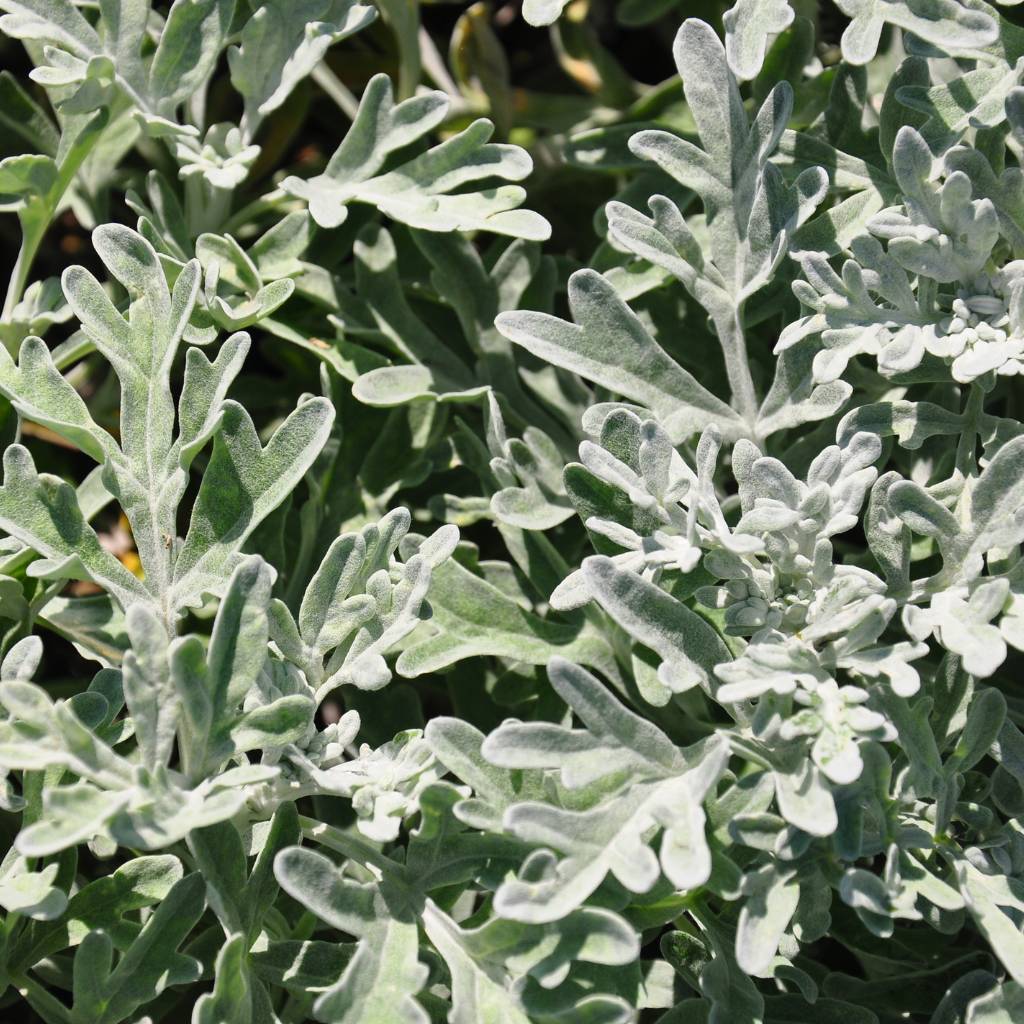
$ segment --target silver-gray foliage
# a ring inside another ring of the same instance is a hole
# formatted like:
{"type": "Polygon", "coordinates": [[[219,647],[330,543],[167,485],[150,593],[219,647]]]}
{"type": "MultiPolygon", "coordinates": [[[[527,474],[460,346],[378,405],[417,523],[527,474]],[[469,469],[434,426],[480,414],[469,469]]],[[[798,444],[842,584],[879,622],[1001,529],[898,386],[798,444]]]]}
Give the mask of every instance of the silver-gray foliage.
{"type": "MultiPolygon", "coordinates": [[[[1024,425],[1024,33],[983,0],[836,0],[848,22],[826,72],[789,3],[736,1],[717,27],[686,19],[672,49],[688,117],[636,125],[602,110],[558,156],[633,178],[603,209],[595,269],[575,267],[561,300],[547,219],[524,206],[533,161],[451,88],[415,90],[370,77],[338,147],[311,173],[286,173],[246,207],[235,202],[269,143],[260,130],[310,76],[346,103],[326,51],[373,22],[378,8],[346,0],[175,1],[164,14],[139,1],[0,0],[0,31],[24,42],[59,119],[45,150],[0,161],[0,200],[18,217],[22,244],[0,321],[0,394],[10,415],[0,491],[0,810],[11,845],[0,862],[0,1006],[28,1006],[49,1024],[192,1020],[193,1024],[586,1024],[794,1024],[805,1021],[1013,1024],[1024,1020],[1024,425]],[[136,147],[161,159],[124,197],[136,224],[99,223],[90,240],[105,280],[76,264],[56,279],[30,280],[44,232],[79,194],[90,159],[136,147]],[[308,363],[286,409],[247,394],[250,329],[308,363]],[[44,436],[93,464],[75,484],[38,468],[32,440],[44,436]],[[87,681],[43,680],[54,635],[97,666],[87,681]],[[228,69],[238,121],[209,123],[204,106],[219,63],[228,69]],[[136,560],[116,551],[99,521],[120,522],[136,560]],[[863,66],[873,62],[893,80],[880,98],[863,66]],[[86,394],[87,367],[101,367],[103,394],[86,394]],[[838,942],[858,967],[828,961],[838,942]]],[[[379,4],[399,43],[400,77],[409,73],[408,28],[396,3],[379,4]]],[[[530,25],[558,22],[560,0],[526,0],[530,25]]],[[[644,22],[643,5],[622,3],[621,21],[644,22]]]]}

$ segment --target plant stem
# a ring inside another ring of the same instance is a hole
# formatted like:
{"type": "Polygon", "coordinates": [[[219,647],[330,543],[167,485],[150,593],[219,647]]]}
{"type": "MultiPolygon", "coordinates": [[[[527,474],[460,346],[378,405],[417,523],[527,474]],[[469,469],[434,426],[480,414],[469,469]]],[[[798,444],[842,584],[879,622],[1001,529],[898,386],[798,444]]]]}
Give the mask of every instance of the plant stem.
{"type": "Polygon", "coordinates": [[[449,73],[444,59],[439,52],[430,34],[421,25],[418,35],[421,53],[421,58],[424,70],[434,83],[458,104],[462,105],[465,101],[455,82],[449,73]]]}
{"type": "Polygon", "coordinates": [[[251,222],[255,217],[264,211],[274,209],[283,199],[287,198],[283,190],[276,188],[249,203],[229,216],[221,227],[222,233],[235,233],[240,228],[251,222]]]}
{"type": "Polygon", "coordinates": [[[348,858],[364,865],[372,865],[383,871],[395,873],[401,871],[401,866],[359,838],[311,818],[300,816],[299,822],[304,836],[341,854],[348,858]]]}
{"type": "Polygon", "coordinates": [[[358,109],[359,101],[354,95],[324,62],[318,65],[311,74],[312,78],[339,107],[349,120],[353,120],[358,109]]]}
{"type": "Polygon", "coordinates": [[[930,320],[935,314],[935,304],[938,288],[938,283],[928,278],[923,278],[919,280],[918,293],[918,308],[922,316],[930,320]]]}
{"type": "Polygon", "coordinates": [[[966,478],[977,475],[976,444],[979,420],[983,410],[984,390],[978,383],[972,382],[963,410],[964,425],[957,446],[955,469],[966,478]]]}
{"type": "Polygon", "coordinates": [[[714,323],[721,346],[734,406],[746,422],[752,433],[756,424],[759,402],[751,374],[740,310],[734,309],[731,316],[714,319],[714,323]]]}
{"type": "Polygon", "coordinates": [[[9,323],[12,317],[14,309],[22,298],[29,273],[44,232],[36,230],[26,232],[23,236],[16,262],[12,271],[2,311],[0,315],[0,322],[9,323]]]}
{"type": "Polygon", "coordinates": [[[230,214],[232,190],[224,189],[211,185],[200,175],[195,175],[188,178],[185,185],[186,215],[190,233],[195,236],[208,232],[216,233],[223,230],[223,226],[230,214]]]}
{"type": "Polygon", "coordinates": [[[23,974],[18,974],[11,977],[11,982],[21,995],[31,1006],[34,1011],[48,1024],[71,1024],[71,1014],[65,1006],[32,978],[23,974]]]}
{"type": "Polygon", "coordinates": [[[95,146],[102,132],[102,127],[94,129],[86,126],[75,139],[63,161],[58,168],[57,178],[45,196],[37,197],[31,205],[22,210],[19,216],[22,229],[22,241],[8,287],[2,312],[0,316],[0,322],[9,322],[14,309],[22,297],[26,282],[40,244],[53,221],[63,198],[80,166],[95,146]]]}

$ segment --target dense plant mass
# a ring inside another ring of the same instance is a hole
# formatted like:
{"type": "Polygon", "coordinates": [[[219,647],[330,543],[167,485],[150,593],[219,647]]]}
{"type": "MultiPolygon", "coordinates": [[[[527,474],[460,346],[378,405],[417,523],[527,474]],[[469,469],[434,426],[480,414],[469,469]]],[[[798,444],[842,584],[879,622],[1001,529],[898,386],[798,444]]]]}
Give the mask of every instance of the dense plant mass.
{"type": "Polygon", "coordinates": [[[975,0],[737,0],[735,5],[539,0],[503,7],[327,0],[0,0],[0,230],[11,271],[0,323],[0,826],[0,1019],[51,1024],[442,1024],[1022,1024],[1024,1017],[1024,194],[1023,9],[975,0]]]}

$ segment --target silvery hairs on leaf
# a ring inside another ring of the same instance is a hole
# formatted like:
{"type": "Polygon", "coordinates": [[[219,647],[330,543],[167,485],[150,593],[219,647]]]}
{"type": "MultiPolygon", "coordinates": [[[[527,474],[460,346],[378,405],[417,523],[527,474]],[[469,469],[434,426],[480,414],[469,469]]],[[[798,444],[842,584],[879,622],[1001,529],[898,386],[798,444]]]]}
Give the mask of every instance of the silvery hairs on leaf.
{"type": "Polygon", "coordinates": [[[376,524],[369,524],[357,533],[344,533],[332,542],[303,594],[297,617],[279,599],[271,609],[271,634],[283,656],[300,668],[319,699],[345,683],[366,690],[380,689],[391,680],[391,672],[383,656],[413,631],[426,614],[424,606],[433,570],[449,558],[458,542],[458,529],[452,525],[443,526],[429,538],[404,547],[405,561],[398,560],[399,549],[406,539],[411,521],[408,510],[397,508],[376,524]]]}
{"type": "MultiPolygon", "coordinates": [[[[0,803],[12,842],[0,865],[3,1003],[57,1024],[174,1020],[190,1004],[193,1024],[250,1024],[309,1016],[348,1024],[686,1021],[1017,1024],[1024,990],[1024,732],[1015,670],[1024,644],[1024,443],[1017,392],[1024,365],[1024,101],[1020,31],[1006,10],[977,0],[839,0],[843,38],[780,0],[737,0],[717,26],[686,19],[671,49],[683,86],[644,87],[612,51],[620,25],[667,51],[678,7],[669,0],[622,0],[610,21],[578,4],[552,32],[555,59],[579,87],[571,97],[510,87],[507,60],[480,4],[458,18],[446,69],[437,21],[392,0],[354,67],[333,47],[372,22],[375,8],[348,0],[176,0],[160,13],[143,3],[0,0],[0,29],[27,42],[37,92],[0,73],[0,122],[25,150],[0,161],[0,206],[18,216],[23,240],[0,328],[0,431],[5,439],[0,518],[0,803]],[[65,206],[85,225],[121,210],[121,189],[158,152],[158,164],[126,199],[138,230],[111,223],[92,232],[107,283],[80,267],[30,283],[32,256],[65,206]],[[321,174],[302,179],[305,157],[276,158],[318,88],[353,122],[321,174]],[[537,210],[573,199],[556,235],[526,200],[532,157],[495,130],[537,153],[537,210]],[[376,74],[358,102],[345,85],[378,70],[395,34],[400,84],[376,74]],[[53,631],[104,667],[87,678],[37,628],[53,631]],[[590,232],[575,194],[603,205],[590,232]],[[262,349],[261,368],[246,365],[249,328],[262,349]],[[255,394],[259,417],[226,396],[255,394]]],[[[568,4],[526,0],[526,21],[551,25],[568,4]]]]}
{"type": "Polygon", "coordinates": [[[707,242],[698,242],[675,203],[664,195],[650,198],[651,218],[615,201],[608,206],[609,236],[617,245],[675,275],[710,315],[722,348],[734,403],[752,430],[759,402],[750,375],[741,314],[746,300],[766,285],[785,254],[791,233],[810,216],[825,194],[828,179],[821,168],[808,168],[789,186],[770,159],[792,110],[792,88],[784,81],[775,86],[750,124],[741,101],[738,84],[728,64],[725,50],[709,24],[691,18],[679,29],[673,49],[687,101],[696,120],[702,148],[662,130],[641,131],[630,138],[629,149],[638,157],[651,161],[685,187],[697,192],[705,207],[707,242]]]}
{"type": "Polygon", "coordinates": [[[235,569],[217,612],[208,650],[195,634],[171,640],[162,622],[146,603],[134,603],[127,616],[132,649],[126,656],[115,691],[101,672],[91,689],[67,701],[53,702],[43,689],[19,678],[0,682],[0,702],[10,716],[1,723],[0,761],[27,770],[44,762],[61,766],[78,778],[73,784],[48,787],[43,794],[44,816],[19,835],[20,848],[30,856],[44,856],[97,836],[139,849],[158,849],[176,842],[191,831],[231,817],[243,807],[253,788],[276,777],[276,767],[251,765],[238,757],[248,751],[282,747],[307,735],[315,708],[311,693],[284,694],[247,708],[268,659],[267,610],[274,573],[259,556],[249,556],[235,569]],[[114,717],[122,701],[131,717],[138,748],[133,762],[113,747],[121,738],[114,717]],[[175,747],[179,756],[177,767],[170,767],[175,747]]]}
{"type": "Polygon", "coordinates": [[[762,67],[770,38],[787,29],[794,19],[793,8],[784,0],[738,0],[723,17],[723,24],[726,31],[725,43],[729,66],[739,80],[749,80],[755,78],[762,67]]]}
{"type": "Polygon", "coordinates": [[[791,234],[811,215],[826,193],[828,177],[820,167],[806,168],[790,186],[770,159],[792,110],[792,91],[785,81],[774,87],[750,125],[741,101],[738,85],[719,39],[708,24],[692,19],[684,23],[675,39],[674,54],[704,149],[661,129],[640,131],[630,137],[629,148],[635,156],[653,163],[703,200],[706,228],[698,240],[675,202],[659,194],[650,199],[651,218],[618,201],[607,204],[608,238],[615,246],[674,275],[709,314],[720,344],[732,394],[730,406],[708,393],[652,340],[619,296],[593,272],[579,271],[570,282],[570,304],[580,330],[556,330],[553,318],[531,313],[502,313],[496,322],[506,336],[541,356],[652,409],[679,440],[708,422],[708,413],[726,436],[764,437],[773,432],[832,415],[850,395],[845,382],[827,388],[811,379],[806,348],[779,361],[773,385],[762,400],[754,385],[744,333],[743,310],[748,299],[767,285],[786,254],[791,234]],[[603,310],[621,308],[614,334],[603,310]],[[629,360],[614,355],[628,342],[629,360]],[[587,313],[589,304],[603,312],[587,313]]]}
{"type": "Polygon", "coordinates": [[[241,127],[246,137],[251,138],[263,119],[281,106],[298,83],[320,63],[328,48],[371,23],[378,14],[374,7],[349,0],[308,0],[300,5],[272,0],[259,5],[242,29],[239,43],[227,49],[233,87],[244,97],[245,109],[241,127]]]}
{"type": "Polygon", "coordinates": [[[288,193],[306,201],[314,221],[324,228],[338,227],[346,220],[350,202],[369,203],[386,215],[409,226],[434,231],[481,230],[541,241],[551,235],[547,220],[533,212],[517,209],[525,199],[525,190],[515,185],[503,185],[478,191],[463,191],[465,186],[491,178],[518,181],[530,174],[533,161],[520,147],[489,142],[494,125],[482,118],[462,131],[392,170],[384,170],[389,156],[423,137],[443,121],[449,109],[449,99],[442,92],[428,92],[395,104],[390,78],[377,74],[366,87],[353,124],[321,175],[305,180],[290,175],[280,186],[288,193]]]}
{"type": "Polygon", "coordinates": [[[519,877],[505,883],[495,896],[501,915],[525,922],[555,921],[582,903],[610,873],[634,894],[649,891],[663,871],[678,889],[700,886],[710,873],[710,855],[703,836],[704,814],[700,805],[726,767],[727,745],[713,739],[690,750],[679,750],[657,728],[620,705],[593,675],[560,659],[553,659],[548,669],[552,684],[586,725],[586,730],[571,730],[544,723],[507,723],[489,736],[480,751],[492,763],[511,768],[548,768],[558,773],[569,791],[605,780],[601,802],[585,810],[548,803],[515,803],[504,813],[505,828],[525,841],[564,853],[561,861],[547,850],[535,853],[524,865],[519,877]],[[644,843],[645,833],[659,825],[665,828],[658,858],[644,843]]]}
{"type": "Polygon", "coordinates": [[[883,27],[890,24],[914,35],[946,52],[969,51],[984,47],[994,42],[998,33],[998,22],[989,13],[957,0],[911,0],[907,3],[890,0],[837,0],[838,8],[852,20],[842,34],[841,45],[844,58],[852,64],[866,64],[876,55],[883,27]]]}
{"type": "Polygon", "coordinates": [[[33,571],[48,578],[88,579],[104,588],[127,611],[137,600],[152,604],[171,630],[180,611],[223,587],[249,534],[290,492],[325,443],[334,411],[325,399],[311,399],[300,405],[263,446],[247,411],[224,396],[241,367],[250,342],[244,333],[228,337],[213,362],[195,347],[187,351],[185,378],[176,414],[170,383],[171,367],[195,305],[199,284],[199,263],[187,263],[170,289],[154,249],[144,238],[127,228],[109,224],[93,233],[97,253],[130,296],[127,311],[119,312],[94,276],[82,267],[68,268],[63,277],[64,291],[87,336],[115,371],[121,390],[120,442],[94,422],[74,387],[59,372],[39,339],[25,339],[17,365],[5,351],[0,356],[0,388],[23,417],[47,426],[102,465],[104,484],[121,506],[130,524],[145,574],[141,582],[99,546],[68,485],[36,472],[27,450],[15,445],[5,453],[5,486],[0,491],[0,516],[6,530],[46,557],[33,571]],[[186,537],[179,539],[176,521],[194,457],[212,442],[212,453],[193,506],[186,537]]]}
{"type": "Polygon", "coordinates": [[[104,61],[108,73],[144,116],[160,119],[173,118],[181,104],[206,82],[226,40],[234,7],[232,0],[205,0],[197,4],[180,1],[172,5],[155,51],[144,59],[142,50],[146,32],[147,6],[110,11],[111,17],[103,19],[99,31],[67,0],[33,0],[2,5],[6,13],[0,21],[0,28],[11,37],[49,42],[56,48],[48,54],[58,67],[69,68],[75,60],[85,68],[104,61]]]}

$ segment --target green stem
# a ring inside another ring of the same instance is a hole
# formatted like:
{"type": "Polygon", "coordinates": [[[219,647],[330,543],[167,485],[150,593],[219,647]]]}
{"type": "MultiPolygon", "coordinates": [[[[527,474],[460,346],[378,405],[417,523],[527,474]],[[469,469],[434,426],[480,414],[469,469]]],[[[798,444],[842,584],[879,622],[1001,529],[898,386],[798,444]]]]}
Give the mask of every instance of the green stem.
{"type": "Polygon", "coordinates": [[[734,406],[746,422],[749,428],[753,433],[757,418],[759,403],[750,368],[740,310],[736,308],[729,317],[716,318],[714,322],[719,341],[721,345],[734,406]]]}
{"type": "Polygon", "coordinates": [[[195,238],[204,233],[221,233],[229,217],[233,190],[219,188],[211,185],[200,175],[192,175],[185,180],[185,210],[189,233],[195,238]]]}
{"type": "Polygon", "coordinates": [[[311,74],[312,78],[337,105],[350,121],[354,120],[359,104],[358,98],[344,84],[325,62],[318,64],[311,74]]]}
{"type": "Polygon", "coordinates": [[[84,332],[80,330],[50,351],[55,367],[59,370],[63,370],[79,362],[95,350],[95,344],[85,336],[84,332]]]}
{"type": "Polygon", "coordinates": [[[923,318],[930,320],[934,317],[935,311],[935,302],[938,290],[938,283],[928,278],[922,278],[919,283],[918,292],[918,308],[923,318]]]}
{"type": "Polygon", "coordinates": [[[978,470],[976,458],[976,440],[978,433],[979,420],[983,412],[984,390],[977,382],[970,384],[970,389],[963,410],[964,425],[958,442],[955,465],[956,470],[966,478],[977,475],[978,470]]]}
{"type": "Polygon", "coordinates": [[[33,979],[26,975],[12,975],[11,980],[19,993],[38,1015],[48,1024],[71,1024],[72,1020],[70,1011],[59,1001],[33,979]]]}
{"type": "Polygon", "coordinates": [[[303,835],[363,865],[372,865],[387,873],[394,875],[402,873],[402,867],[366,842],[338,829],[307,817],[300,816],[299,821],[303,835]]]}
{"type": "Polygon", "coordinates": [[[0,318],[0,322],[10,323],[15,308],[22,298],[29,273],[44,232],[37,230],[26,232],[23,236],[16,262],[11,274],[3,308],[0,318]]]}
{"type": "Polygon", "coordinates": [[[19,215],[22,228],[22,241],[15,266],[10,279],[1,316],[0,322],[9,322],[14,309],[22,297],[38,248],[79,168],[99,140],[106,121],[99,122],[94,118],[81,131],[70,147],[63,161],[58,167],[57,178],[46,195],[37,197],[19,215]]]}
{"type": "Polygon", "coordinates": [[[229,234],[234,234],[263,212],[276,209],[283,199],[287,198],[282,189],[274,189],[269,192],[247,204],[229,216],[221,227],[222,233],[229,234]]]}
{"type": "Polygon", "coordinates": [[[465,104],[465,100],[455,82],[449,73],[444,59],[438,50],[431,35],[421,26],[418,32],[418,37],[423,68],[432,81],[451,98],[455,104],[460,106],[465,104]]]}

